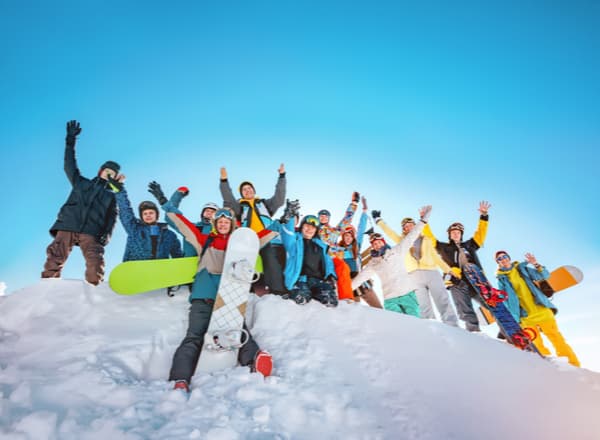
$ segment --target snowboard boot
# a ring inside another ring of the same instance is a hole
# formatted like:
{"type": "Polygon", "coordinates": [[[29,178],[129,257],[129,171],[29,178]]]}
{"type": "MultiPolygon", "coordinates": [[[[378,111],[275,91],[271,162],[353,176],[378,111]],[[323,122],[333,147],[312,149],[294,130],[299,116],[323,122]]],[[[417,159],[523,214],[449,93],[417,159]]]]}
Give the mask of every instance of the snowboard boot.
{"type": "Polygon", "coordinates": [[[273,365],[272,356],[268,352],[264,350],[260,350],[257,354],[255,358],[253,366],[251,370],[253,372],[257,372],[261,373],[265,378],[271,375],[273,365]]]}
{"type": "Polygon", "coordinates": [[[174,390],[182,390],[189,393],[190,391],[189,385],[187,381],[185,380],[177,380],[174,385],[174,390]]]}

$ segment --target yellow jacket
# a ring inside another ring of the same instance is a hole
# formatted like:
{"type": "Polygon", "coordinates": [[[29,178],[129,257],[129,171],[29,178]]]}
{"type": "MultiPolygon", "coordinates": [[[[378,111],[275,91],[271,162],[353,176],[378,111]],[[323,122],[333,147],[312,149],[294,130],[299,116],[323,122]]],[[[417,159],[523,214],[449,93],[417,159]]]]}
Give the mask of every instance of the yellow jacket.
{"type": "MultiPolygon", "coordinates": [[[[439,268],[445,273],[450,272],[450,266],[444,262],[435,248],[435,243],[431,238],[433,235],[428,224],[426,224],[422,232],[421,253],[421,258],[418,260],[413,257],[412,248],[405,257],[405,265],[408,272],[416,270],[436,270],[439,268]]],[[[392,241],[397,244],[404,238],[404,234],[399,235],[394,231],[380,218],[376,223],[392,241]]]]}

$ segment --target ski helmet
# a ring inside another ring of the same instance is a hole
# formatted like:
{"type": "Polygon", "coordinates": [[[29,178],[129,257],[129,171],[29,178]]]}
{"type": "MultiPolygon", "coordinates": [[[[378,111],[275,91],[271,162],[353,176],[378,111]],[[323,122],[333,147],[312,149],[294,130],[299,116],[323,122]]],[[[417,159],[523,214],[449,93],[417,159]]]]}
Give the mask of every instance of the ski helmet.
{"type": "Polygon", "coordinates": [[[350,233],[353,237],[356,237],[356,228],[352,225],[347,225],[342,231],[342,235],[346,233],[350,233]]]}
{"type": "Polygon", "coordinates": [[[300,222],[299,227],[300,231],[305,223],[313,226],[317,228],[317,233],[321,225],[320,224],[319,220],[316,216],[312,215],[305,215],[300,222]]]}
{"type": "Polygon", "coordinates": [[[216,204],[211,202],[207,202],[202,208],[200,216],[202,220],[203,218],[204,220],[204,211],[207,209],[213,209],[215,212],[219,210],[219,206],[216,204]]]}
{"type": "Polygon", "coordinates": [[[403,219],[402,218],[401,225],[403,228],[407,223],[411,223],[416,224],[413,218],[407,217],[403,219]]]}
{"type": "Polygon", "coordinates": [[[371,244],[375,241],[378,240],[382,240],[385,245],[386,243],[386,242],[382,234],[378,233],[373,233],[369,236],[369,240],[371,244]]]}
{"type": "Polygon", "coordinates": [[[237,224],[235,215],[233,211],[229,208],[219,208],[215,213],[211,221],[214,230],[217,230],[216,225],[218,219],[222,218],[226,218],[230,220],[231,224],[230,235],[236,228],[237,224]]]}
{"type": "Polygon", "coordinates": [[[450,232],[453,230],[457,230],[461,232],[461,238],[464,233],[464,226],[463,224],[459,222],[455,222],[450,225],[447,230],[449,239],[450,237],[450,232]]]}
{"type": "Polygon", "coordinates": [[[327,210],[327,209],[323,209],[318,212],[318,216],[325,215],[329,217],[331,217],[330,211],[327,210]]]}
{"type": "Polygon", "coordinates": [[[143,211],[148,210],[154,210],[156,213],[158,219],[159,212],[157,207],[155,203],[151,201],[144,201],[139,204],[138,209],[140,218],[142,218],[142,215],[143,211]]]}

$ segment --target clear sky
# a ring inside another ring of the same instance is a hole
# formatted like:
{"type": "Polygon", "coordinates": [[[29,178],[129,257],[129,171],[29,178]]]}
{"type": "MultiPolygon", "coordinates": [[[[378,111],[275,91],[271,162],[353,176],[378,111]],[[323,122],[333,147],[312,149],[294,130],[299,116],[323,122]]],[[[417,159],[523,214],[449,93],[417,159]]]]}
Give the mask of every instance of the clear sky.
{"type": "MultiPolygon", "coordinates": [[[[203,202],[221,202],[218,191],[219,166],[227,166],[234,191],[242,180],[254,181],[259,196],[271,196],[281,161],[288,170],[288,196],[301,199],[304,214],[326,207],[340,218],[353,190],[359,190],[392,226],[424,204],[433,204],[432,229],[442,238],[449,223],[463,220],[469,233],[476,227],[478,201],[491,201],[489,236],[480,256],[489,275],[494,272],[493,252],[502,248],[518,259],[529,250],[550,268],[569,263],[583,268],[590,286],[600,286],[600,259],[598,149],[600,142],[600,3],[592,1],[552,2],[395,2],[215,2],[5,1],[0,4],[0,152],[0,175],[5,213],[0,218],[1,244],[0,277],[9,292],[37,281],[51,239],[48,230],[71,189],[63,171],[65,121],[77,118],[83,128],[76,151],[82,175],[92,177],[106,159],[120,162],[133,204],[152,197],[145,190],[149,180],[158,180],[169,194],[180,184],[192,189],[181,209],[195,219],[203,202]]],[[[121,261],[125,234],[119,224],[107,249],[107,270],[121,261]]],[[[599,315],[599,300],[574,291],[560,300],[567,309],[575,304],[599,315]]],[[[62,276],[81,279],[84,266],[76,248],[62,276]]]]}

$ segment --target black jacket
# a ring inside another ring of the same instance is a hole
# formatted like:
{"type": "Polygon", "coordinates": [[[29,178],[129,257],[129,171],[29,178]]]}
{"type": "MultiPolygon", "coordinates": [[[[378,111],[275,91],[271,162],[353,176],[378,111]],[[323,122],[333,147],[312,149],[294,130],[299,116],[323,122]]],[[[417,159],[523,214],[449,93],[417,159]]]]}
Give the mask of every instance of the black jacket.
{"type": "MultiPolygon", "coordinates": [[[[487,233],[488,215],[481,215],[479,220],[478,227],[473,237],[460,243],[461,248],[465,251],[468,261],[475,264],[481,268],[481,264],[476,252],[483,244],[487,233]]],[[[459,259],[459,250],[457,244],[453,242],[444,242],[436,241],[436,249],[444,261],[451,267],[460,268],[459,259]]]]}
{"type": "Polygon", "coordinates": [[[72,189],[67,200],[60,210],[56,221],[50,229],[51,235],[55,236],[58,230],[84,233],[96,237],[103,246],[109,241],[116,221],[117,213],[116,201],[113,193],[108,187],[108,182],[98,177],[87,179],[81,175],[76,163],[74,145],[67,144],[65,149],[64,166],[65,172],[72,185],[72,189]]]}

